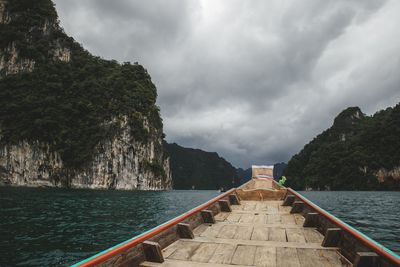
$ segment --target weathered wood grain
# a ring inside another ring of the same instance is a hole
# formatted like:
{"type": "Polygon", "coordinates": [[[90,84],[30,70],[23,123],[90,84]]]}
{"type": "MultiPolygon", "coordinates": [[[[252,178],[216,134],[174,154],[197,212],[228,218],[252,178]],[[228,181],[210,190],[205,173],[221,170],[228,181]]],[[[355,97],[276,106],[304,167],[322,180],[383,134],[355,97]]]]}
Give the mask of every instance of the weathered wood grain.
{"type": "Polygon", "coordinates": [[[253,226],[243,226],[239,225],[236,230],[236,232],[233,238],[236,239],[245,240],[249,240],[252,234],[253,230],[253,226]]]}
{"type": "Polygon", "coordinates": [[[201,243],[199,247],[195,250],[193,254],[190,258],[191,261],[204,262],[208,262],[211,258],[213,255],[215,251],[218,246],[218,244],[212,243],[201,243]]]}
{"type": "Polygon", "coordinates": [[[171,259],[183,260],[187,260],[192,256],[194,252],[202,243],[194,242],[180,242],[176,249],[168,258],[171,259]]]}
{"type": "Polygon", "coordinates": [[[315,229],[312,229],[308,228],[303,230],[306,241],[306,242],[311,243],[317,243],[321,244],[323,240],[324,236],[315,229]]]}
{"type": "Polygon", "coordinates": [[[276,248],[272,247],[257,247],[256,251],[254,264],[255,266],[270,267],[274,267],[278,266],[276,264],[277,259],[276,258],[276,248]]]}
{"type": "Polygon", "coordinates": [[[236,225],[224,225],[217,235],[217,238],[224,238],[231,239],[235,236],[238,226],[236,225]]]}
{"type": "MultiPolygon", "coordinates": [[[[282,267],[300,267],[300,264],[296,248],[284,247],[280,248],[277,248],[276,259],[277,257],[277,266],[282,267]]],[[[308,266],[311,267],[313,266],[308,266]]]]}
{"type": "Polygon", "coordinates": [[[240,223],[249,223],[253,222],[253,221],[255,217],[255,215],[253,214],[242,214],[242,215],[239,220],[240,223]]]}
{"type": "Polygon", "coordinates": [[[286,230],[283,228],[270,228],[269,231],[269,235],[268,239],[269,241],[273,241],[286,242],[287,241],[286,236],[286,230]]]}
{"type": "Polygon", "coordinates": [[[234,252],[236,248],[236,246],[232,244],[218,244],[218,246],[216,249],[214,254],[209,261],[211,263],[228,264],[230,263],[234,252]]]}
{"type": "Polygon", "coordinates": [[[257,246],[242,245],[238,245],[236,249],[232,258],[232,264],[241,265],[253,265],[254,261],[255,254],[257,246]]]}
{"type": "Polygon", "coordinates": [[[254,226],[251,238],[251,240],[257,240],[264,241],[268,240],[269,232],[269,228],[264,226],[256,225],[258,226],[254,226]]]}
{"type": "Polygon", "coordinates": [[[288,242],[292,242],[305,243],[306,241],[304,236],[303,229],[289,228],[287,230],[286,228],[286,233],[288,242]]]}

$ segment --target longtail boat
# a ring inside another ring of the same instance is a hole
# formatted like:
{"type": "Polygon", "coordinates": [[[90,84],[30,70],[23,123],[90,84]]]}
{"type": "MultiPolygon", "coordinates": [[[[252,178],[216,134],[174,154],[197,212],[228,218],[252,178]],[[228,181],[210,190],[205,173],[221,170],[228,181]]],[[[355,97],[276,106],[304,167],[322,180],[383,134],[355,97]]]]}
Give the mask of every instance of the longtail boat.
{"type": "Polygon", "coordinates": [[[199,206],[155,228],[73,265],[73,267],[102,266],[179,266],[214,266],[219,267],[236,266],[300,266],[304,267],[333,266],[353,266],[357,267],[372,266],[386,267],[400,266],[400,257],[393,252],[371,239],[318,206],[294,190],[280,185],[272,179],[272,168],[267,166],[253,166],[252,179],[238,188],[234,188],[199,206]]]}

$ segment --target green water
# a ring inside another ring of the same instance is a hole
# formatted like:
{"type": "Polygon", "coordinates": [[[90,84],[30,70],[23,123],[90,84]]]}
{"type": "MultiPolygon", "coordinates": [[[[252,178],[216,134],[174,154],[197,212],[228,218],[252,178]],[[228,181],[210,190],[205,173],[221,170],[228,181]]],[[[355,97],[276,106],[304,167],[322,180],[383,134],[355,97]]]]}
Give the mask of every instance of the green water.
{"type": "MultiPolygon", "coordinates": [[[[129,191],[73,190],[21,188],[0,188],[0,266],[66,266],[76,262],[156,226],[216,196],[217,191],[171,191],[157,192],[129,191]]],[[[400,192],[304,192],[304,194],[319,205],[394,251],[400,252],[400,216],[400,192]]]]}

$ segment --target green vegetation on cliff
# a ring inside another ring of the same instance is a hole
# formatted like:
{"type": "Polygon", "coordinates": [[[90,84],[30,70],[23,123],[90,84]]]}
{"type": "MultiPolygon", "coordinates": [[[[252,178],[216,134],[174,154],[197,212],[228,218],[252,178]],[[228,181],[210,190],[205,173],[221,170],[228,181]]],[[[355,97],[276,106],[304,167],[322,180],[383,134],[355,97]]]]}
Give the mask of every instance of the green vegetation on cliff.
{"type": "Polygon", "coordinates": [[[310,188],[314,189],[347,190],[400,190],[400,103],[393,108],[389,108],[378,112],[372,116],[365,116],[358,107],[352,107],[343,111],[335,118],[333,126],[322,133],[309,143],[297,154],[293,156],[289,162],[284,174],[288,178],[287,185],[299,189],[310,188]]]}
{"type": "Polygon", "coordinates": [[[174,189],[191,189],[193,185],[194,189],[219,189],[222,187],[226,189],[238,186],[239,184],[239,179],[237,175],[236,170],[231,164],[224,159],[220,157],[217,153],[207,152],[197,149],[185,148],[174,143],[172,144],[165,144],[169,155],[174,189]]]}
{"type": "Polygon", "coordinates": [[[79,168],[92,159],[95,147],[100,141],[113,136],[120,131],[120,119],[127,116],[135,141],[146,142],[152,134],[162,137],[162,123],[156,103],[157,91],[147,71],[141,65],[128,63],[120,64],[115,61],[109,61],[93,56],[71,38],[65,34],[58,24],[57,13],[51,0],[16,0],[7,2],[6,10],[9,21],[0,25],[0,55],[15,68],[19,68],[18,72],[6,74],[6,67],[0,73],[0,144],[15,144],[23,140],[34,142],[38,141],[50,144],[52,150],[59,152],[66,166],[70,168],[79,168]],[[34,68],[29,70],[22,62],[32,61],[34,68]],[[149,121],[149,127],[144,127],[144,118],[149,121]],[[66,58],[60,58],[60,54],[64,53],[66,58]]]}

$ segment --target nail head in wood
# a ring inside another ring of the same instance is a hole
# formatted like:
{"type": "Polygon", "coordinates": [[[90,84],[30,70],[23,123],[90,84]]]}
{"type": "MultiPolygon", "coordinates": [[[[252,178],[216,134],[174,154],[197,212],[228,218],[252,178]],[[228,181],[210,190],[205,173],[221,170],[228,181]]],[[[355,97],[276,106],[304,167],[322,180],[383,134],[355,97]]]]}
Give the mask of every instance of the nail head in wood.
{"type": "Polygon", "coordinates": [[[374,252],[357,252],[356,255],[353,265],[355,267],[372,267],[379,266],[379,256],[374,252]]]}
{"type": "Polygon", "coordinates": [[[304,227],[317,227],[319,224],[319,213],[307,213],[305,219],[303,226],[304,227]]]}
{"type": "Polygon", "coordinates": [[[290,212],[291,213],[299,213],[303,210],[305,203],[302,201],[295,201],[292,206],[292,208],[290,212]]]}
{"type": "Polygon", "coordinates": [[[145,255],[147,261],[160,263],[164,262],[164,260],[161,249],[159,243],[150,241],[144,241],[143,243],[143,247],[145,255]]]}
{"type": "Polygon", "coordinates": [[[231,205],[240,205],[240,201],[236,194],[230,194],[229,196],[229,200],[231,205]]]}
{"type": "Polygon", "coordinates": [[[220,200],[218,201],[221,211],[226,212],[230,212],[232,211],[228,200],[220,200]]]}
{"type": "Polygon", "coordinates": [[[337,247],[342,237],[342,230],[339,228],[328,228],[324,237],[322,244],[323,247],[337,247]]]}
{"type": "Polygon", "coordinates": [[[210,210],[203,210],[201,211],[201,215],[202,217],[204,222],[206,223],[210,223],[214,224],[215,223],[215,219],[212,211],[210,210]]]}
{"type": "Polygon", "coordinates": [[[287,195],[286,198],[285,198],[283,203],[282,206],[291,206],[295,200],[295,196],[293,195],[287,195]]]}
{"type": "Polygon", "coordinates": [[[191,229],[189,224],[185,223],[178,223],[177,227],[180,238],[193,239],[194,239],[194,235],[192,229],[191,229]]]}

